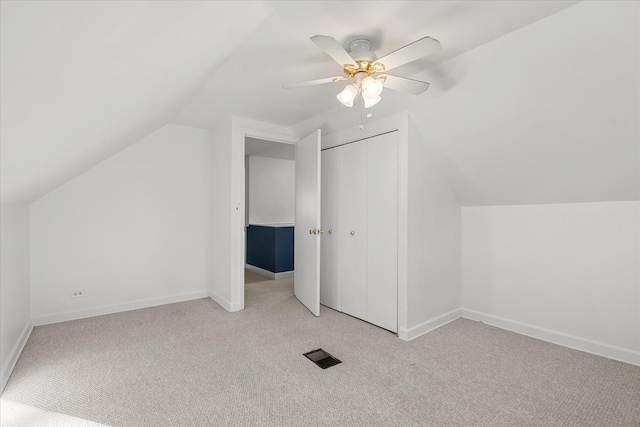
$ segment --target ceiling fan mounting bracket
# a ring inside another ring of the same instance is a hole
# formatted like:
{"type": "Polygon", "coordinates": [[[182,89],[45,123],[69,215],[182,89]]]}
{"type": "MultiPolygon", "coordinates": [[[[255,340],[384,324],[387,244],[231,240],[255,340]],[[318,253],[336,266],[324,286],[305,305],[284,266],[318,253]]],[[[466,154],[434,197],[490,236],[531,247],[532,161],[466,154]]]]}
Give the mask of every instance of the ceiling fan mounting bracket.
{"type": "Polygon", "coordinates": [[[356,52],[365,51],[371,51],[372,44],[369,40],[365,39],[357,39],[352,41],[351,41],[348,46],[349,49],[352,53],[356,52]]]}
{"type": "Polygon", "coordinates": [[[369,40],[365,39],[356,39],[349,43],[348,47],[349,49],[349,55],[356,61],[366,61],[373,62],[378,59],[374,52],[371,50],[372,44],[369,40]]]}

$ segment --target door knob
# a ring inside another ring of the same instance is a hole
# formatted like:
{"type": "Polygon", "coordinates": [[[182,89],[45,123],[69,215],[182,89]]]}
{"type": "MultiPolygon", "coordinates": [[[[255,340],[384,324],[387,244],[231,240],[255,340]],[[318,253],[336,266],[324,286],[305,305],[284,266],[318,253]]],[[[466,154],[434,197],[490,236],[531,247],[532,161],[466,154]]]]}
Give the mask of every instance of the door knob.
{"type": "Polygon", "coordinates": [[[318,234],[324,234],[324,230],[323,229],[319,229],[317,230],[318,234]]]}
{"type": "Polygon", "coordinates": [[[310,229],[309,232],[311,234],[316,234],[316,229],[310,229]]]}
{"type": "Polygon", "coordinates": [[[355,231],[351,231],[350,233],[353,237],[355,235],[355,231]]]}

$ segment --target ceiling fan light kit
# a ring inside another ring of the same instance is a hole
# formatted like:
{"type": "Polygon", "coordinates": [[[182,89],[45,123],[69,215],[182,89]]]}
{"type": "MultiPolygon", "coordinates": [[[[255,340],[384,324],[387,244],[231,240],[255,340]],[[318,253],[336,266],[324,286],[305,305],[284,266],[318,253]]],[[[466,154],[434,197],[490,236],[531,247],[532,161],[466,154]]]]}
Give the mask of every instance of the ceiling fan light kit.
{"type": "Polygon", "coordinates": [[[355,84],[351,83],[346,86],[337,96],[337,99],[344,105],[348,107],[352,107],[354,100],[358,94],[359,90],[355,84]]]}
{"type": "Polygon", "coordinates": [[[440,42],[430,37],[424,37],[378,59],[375,53],[371,51],[371,41],[364,39],[353,40],[349,45],[349,53],[332,37],[317,34],[310,39],[343,67],[344,76],[321,79],[283,86],[285,88],[289,88],[352,80],[336,97],[338,101],[347,107],[352,108],[355,100],[360,94],[363,108],[371,108],[381,100],[381,94],[386,82],[389,89],[401,91],[413,94],[418,94],[427,90],[429,83],[381,73],[434,53],[440,49],[440,42]]]}
{"type": "Polygon", "coordinates": [[[363,104],[364,108],[370,108],[377,104],[381,99],[381,98],[382,97],[378,96],[374,98],[371,98],[363,97],[363,104]]]}
{"type": "Polygon", "coordinates": [[[373,99],[379,97],[383,89],[383,84],[381,81],[370,76],[368,76],[362,80],[362,97],[373,99]]]}

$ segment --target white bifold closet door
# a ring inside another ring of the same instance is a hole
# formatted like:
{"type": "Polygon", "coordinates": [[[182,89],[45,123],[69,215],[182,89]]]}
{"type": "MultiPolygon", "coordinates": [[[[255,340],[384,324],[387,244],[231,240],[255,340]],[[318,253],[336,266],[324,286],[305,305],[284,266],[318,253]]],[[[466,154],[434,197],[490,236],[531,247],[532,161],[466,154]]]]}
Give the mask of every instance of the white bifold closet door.
{"type": "Polygon", "coordinates": [[[340,270],[341,266],[339,241],[340,231],[340,202],[342,195],[342,151],[335,149],[322,151],[321,160],[322,168],[321,183],[321,222],[324,228],[324,233],[321,237],[320,278],[320,303],[341,312],[340,270]]]}
{"type": "Polygon", "coordinates": [[[322,156],[322,222],[325,233],[321,241],[321,275],[320,296],[322,304],[397,333],[397,184],[397,131],[378,136],[323,151],[322,156]]]}
{"type": "Polygon", "coordinates": [[[367,140],[367,179],[367,237],[368,241],[367,248],[367,321],[397,333],[397,245],[398,233],[397,222],[398,203],[397,132],[393,132],[367,140]]]}
{"type": "Polygon", "coordinates": [[[367,267],[368,263],[367,252],[368,228],[367,224],[368,202],[367,180],[368,176],[367,165],[367,144],[362,142],[342,146],[336,149],[342,150],[343,173],[342,208],[341,221],[342,225],[340,237],[341,243],[341,277],[342,311],[356,317],[367,320],[367,267]]]}

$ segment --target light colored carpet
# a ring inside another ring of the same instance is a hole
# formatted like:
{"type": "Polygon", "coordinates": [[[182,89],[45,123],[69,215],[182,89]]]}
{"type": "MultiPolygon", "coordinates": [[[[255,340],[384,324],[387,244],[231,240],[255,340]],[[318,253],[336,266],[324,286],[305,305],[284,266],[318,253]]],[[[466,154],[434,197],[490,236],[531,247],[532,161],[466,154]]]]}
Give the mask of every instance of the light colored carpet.
{"type": "Polygon", "coordinates": [[[104,425],[68,415],[47,411],[31,406],[22,404],[5,399],[0,399],[0,425],[5,426],[38,427],[42,426],[51,427],[99,427],[104,425]]]}
{"type": "Polygon", "coordinates": [[[1,399],[50,411],[115,426],[204,426],[208,425],[319,426],[640,426],[640,368],[550,344],[462,318],[410,342],[402,342],[394,334],[324,307],[317,319],[293,297],[291,278],[246,285],[246,310],[229,314],[210,299],[199,300],[39,327],[35,328],[1,399]],[[344,362],[325,371],[319,368],[301,354],[321,347],[344,362]]]}
{"type": "Polygon", "coordinates": [[[246,269],[244,271],[244,283],[247,284],[274,280],[270,278],[262,275],[256,272],[246,269]]]}

